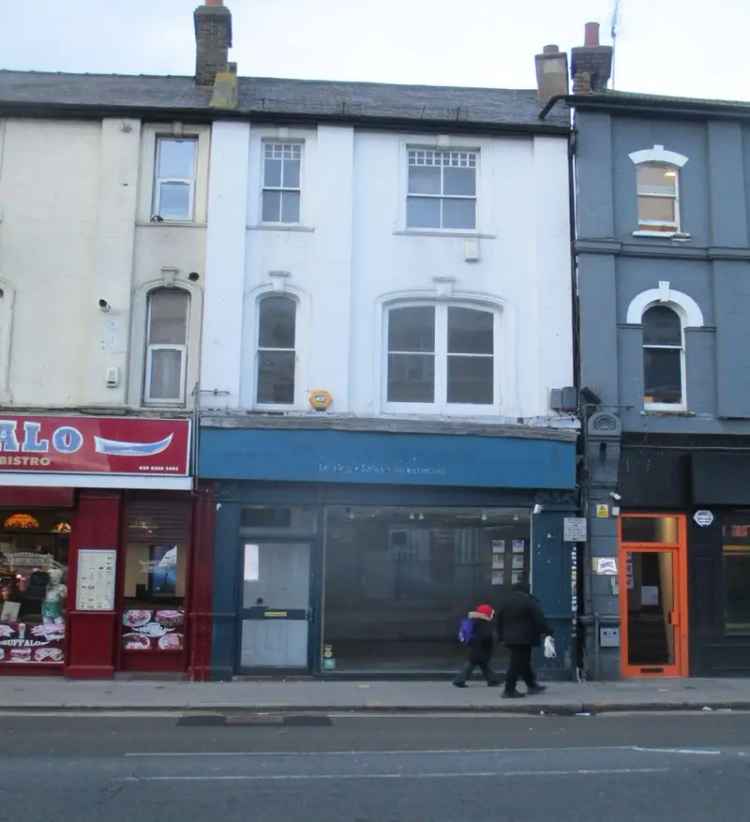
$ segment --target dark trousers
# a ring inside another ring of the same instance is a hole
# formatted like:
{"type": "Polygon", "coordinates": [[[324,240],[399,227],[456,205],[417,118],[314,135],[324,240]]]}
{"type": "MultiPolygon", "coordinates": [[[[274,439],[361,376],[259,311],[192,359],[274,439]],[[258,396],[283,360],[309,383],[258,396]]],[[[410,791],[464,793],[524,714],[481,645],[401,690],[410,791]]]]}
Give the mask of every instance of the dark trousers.
{"type": "Polygon", "coordinates": [[[468,660],[458,673],[453,682],[462,684],[471,678],[475,667],[479,667],[488,683],[496,684],[500,681],[497,676],[490,666],[489,661],[483,662],[474,662],[468,660]]]}
{"type": "Polygon", "coordinates": [[[523,679],[528,688],[532,688],[536,686],[536,677],[531,667],[531,646],[527,644],[525,645],[507,645],[510,655],[510,662],[506,671],[505,684],[505,693],[513,693],[516,689],[516,684],[519,678],[523,679]]]}

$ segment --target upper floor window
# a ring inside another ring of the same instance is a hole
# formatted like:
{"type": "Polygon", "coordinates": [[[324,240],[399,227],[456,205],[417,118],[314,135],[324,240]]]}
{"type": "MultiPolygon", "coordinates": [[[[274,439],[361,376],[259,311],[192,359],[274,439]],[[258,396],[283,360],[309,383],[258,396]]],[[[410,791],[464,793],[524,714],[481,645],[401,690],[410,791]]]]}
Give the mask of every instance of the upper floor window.
{"type": "Polygon", "coordinates": [[[264,142],[263,186],[262,195],[262,221],[270,223],[288,223],[292,224],[300,222],[300,199],[301,195],[300,180],[302,145],[297,143],[264,142]]]}
{"type": "Polygon", "coordinates": [[[497,316],[491,311],[452,305],[414,305],[391,308],[387,314],[387,360],[386,401],[392,410],[434,411],[475,410],[486,413],[496,404],[495,354],[497,316]]]}
{"type": "Polygon", "coordinates": [[[272,295],[263,298],[259,304],[258,342],[257,353],[257,387],[256,400],[258,404],[277,404],[292,405],[295,400],[295,363],[296,311],[297,305],[294,299],[286,296],[272,295]]]}
{"type": "Polygon", "coordinates": [[[686,156],[665,149],[663,145],[656,145],[651,149],[646,149],[630,153],[629,157],[636,166],[638,221],[638,233],[673,234],[682,233],[680,209],[680,170],[688,160],[686,156]]]}
{"type": "Polygon", "coordinates": [[[144,402],[158,404],[183,404],[185,400],[185,389],[187,365],[187,347],[189,294],[181,288],[156,288],[149,293],[147,311],[147,334],[144,402]]]}
{"type": "Polygon", "coordinates": [[[408,150],[408,186],[406,216],[406,228],[425,228],[471,230],[476,229],[476,177],[478,153],[469,151],[455,151],[412,148],[408,150]]]}
{"type": "Polygon", "coordinates": [[[644,408],[654,410],[678,410],[684,408],[684,377],[685,369],[683,331],[680,317],[672,308],[662,305],[655,305],[645,311],[642,318],[643,338],[644,408]]]}
{"type": "Polygon", "coordinates": [[[196,170],[197,138],[158,137],[156,143],[156,155],[154,176],[152,213],[154,218],[171,221],[189,221],[193,220],[196,170]]]}
{"type": "Polygon", "coordinates": [[[658,163],[644,163],[637,166],[638,221],[640,230],[673,233],[680,231],[679,204],[679,172],[676,166],[658,163]]]}

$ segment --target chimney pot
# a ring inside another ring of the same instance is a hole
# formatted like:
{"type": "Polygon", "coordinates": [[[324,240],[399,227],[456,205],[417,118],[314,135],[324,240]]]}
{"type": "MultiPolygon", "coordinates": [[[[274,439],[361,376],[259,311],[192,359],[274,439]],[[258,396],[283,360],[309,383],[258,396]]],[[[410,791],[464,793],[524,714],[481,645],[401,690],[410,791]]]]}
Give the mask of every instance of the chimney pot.
{"type": "Polygon", "coordinates": [[[223,0],[205,0],[205,5],[210,6],[222,6],[223,4],[223,0]]]}
{"type": "Polygon", "coordinates": [[[559,47],[555,44],[552,44],[543,46],[543,54],[555,54],[559,52],[559,47]]]}
{"type": "Polygon", "coordinates": [[[585,47],[599,47],[599,31],[600,27],[598,22],[587,22],[585,25],[585,38],[584,43],[585,47]]]}

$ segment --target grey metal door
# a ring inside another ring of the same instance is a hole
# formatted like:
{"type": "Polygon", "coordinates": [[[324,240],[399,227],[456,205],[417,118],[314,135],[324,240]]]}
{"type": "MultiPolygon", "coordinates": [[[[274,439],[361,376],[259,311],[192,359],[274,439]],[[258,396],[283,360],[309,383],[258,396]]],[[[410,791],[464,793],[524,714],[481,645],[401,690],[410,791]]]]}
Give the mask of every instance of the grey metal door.
{"type": "Polygon", "coordinates": [[[240,593],[240,668],[308,668],[308,659],[310,564],[310,544],[305,542],[277,542],[244,540],[241,547],[242,581],[240,593]]]}

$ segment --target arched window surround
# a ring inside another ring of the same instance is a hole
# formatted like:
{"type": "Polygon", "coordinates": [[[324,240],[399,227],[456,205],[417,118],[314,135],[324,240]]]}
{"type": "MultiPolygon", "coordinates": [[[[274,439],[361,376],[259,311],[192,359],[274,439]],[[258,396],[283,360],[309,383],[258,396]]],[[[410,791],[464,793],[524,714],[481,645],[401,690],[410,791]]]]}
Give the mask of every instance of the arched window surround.
{"type": "Polygon", "coordinates": [[[299,410],[305,407],[309,353],[310,298],[306,292],[288,283],[285,278],[269,283],[265,283],[245,293],[241,390],[241,403],[243,407],[261,410],[299,410]],[[295,323],[295,341],[294,398],[292,403],[258,403],[258,358],[261,302],[270,296],[281,296],[293,300],[296,306],[295,323]]]}
{"type": "Polygon", "coordinates": [[[654,402],[645,400],[646,378],[645,369],[646,351],[655,347],[644,342],[641,346],[644,375],[644,410],[664,412],[685,412],[687,407],[686,353],[685,332],[686,328],[704,326],[704,320],[702,312],[695,300],[685,293],[671,289],[668,281],[661,281],[658,289],[649,289],[635,296],[629,304],[626,317],[627,324],[642,325],[644,316],[648,310],[656,306],[662,306],[674,312],[680,323],[680,362],[681,396],[680,402],[654,402]]]}
{"type": "Polygon", "coordinates": [[[385,413],[454,416],[464,417],[498,415],[503,404],[503,383],[507,378],[503,367],[514,361],[509,346],[503,300],[482,295],[453,293],[451,289],[447,293],[418,291],[384,295],[380,300],[379,349],[381,381],[381,407],[385,413]],[[389,400],[389,323],[391,312],[399,308],[433,306],[437,309],[435,335],[435,393],[433,402],[402,402],[389,400]],[[463,308],[486,312],[492,315],[493,343],[492,366],[492,382],[493,394],[491,403],[449,402],[447,398],[448,371],[447,364],[450,354],[447,349],[447,313],[449,308],[463,308]]]}
{"type": "Polygon", "coordinates": [[[683,235],[680,202],[680,171],[689,159],[684,155],[665,149],[663,145],[655,145],[650,149],[643,149],[630,153],[629,157],[636,167],[636,190],[638,221],[638,229],[632,233],[637,236],[669,236],[683,235]],[[662,176],[661,169],[666,169],[662,176]]]}

